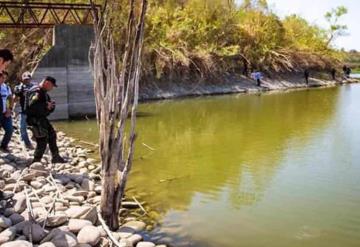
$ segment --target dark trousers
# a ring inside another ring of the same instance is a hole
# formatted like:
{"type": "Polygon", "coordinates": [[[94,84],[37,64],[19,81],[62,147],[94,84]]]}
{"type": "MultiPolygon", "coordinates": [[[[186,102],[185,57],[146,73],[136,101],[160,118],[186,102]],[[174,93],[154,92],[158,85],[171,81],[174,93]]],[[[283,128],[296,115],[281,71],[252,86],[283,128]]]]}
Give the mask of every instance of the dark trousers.
{"type": "Polygon", "coordinates": [[[13,128],[12,117],[4,117],[6,116],[2,113],[0,113],[0,125],[4,130],[5,133],[1,143],[1,147],[3,148],[7,148],[12,136],[13,132],[13,128]]]}
{"type": "Polygon", "coordinates": [[[257,86],[261,86],[261,80],[259,79],[257,79],[257,86]]]}
{"type": "Polygon", "coordinates": [[[29,115],[27,121],[29,126],[31,126],[32,131],[36,141],[36,148],[34,154],[34,160],[41,160],[42,157],[46,149],[48,143],[52,156],[54,157],[60,154],[59,153],[59,152],[57,144],[57,139],[56,132],[51,124],[47,118],[41,118],[29,117],[29,115]]]}

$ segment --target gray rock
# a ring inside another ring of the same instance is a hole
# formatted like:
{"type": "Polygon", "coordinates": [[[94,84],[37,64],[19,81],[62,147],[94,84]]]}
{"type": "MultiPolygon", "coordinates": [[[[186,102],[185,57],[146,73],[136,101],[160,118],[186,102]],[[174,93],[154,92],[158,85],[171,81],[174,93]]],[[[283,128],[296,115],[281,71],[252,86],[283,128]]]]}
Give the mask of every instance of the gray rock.
{"type": "Polygon", "coordinates": [[[7,228],[11,226],[12,226],[12,222],[11,219],[7,218],[4,216],[0,215],[0,228],[7,228]]]}
{"type": "Polygon", "coordinates": [[[91,221],[93,225],[94,224],[97,222],[97,212],[95,207],[91,206],[73,206],[75,207],[70,207],[67,211],[66,209],[66,214],[67,214],[69,218],[76,219],[85,219],[91,221]]]}
{"type": "Polygon", "coordinates": [[[8,164],[2,164],[1,166],[1,170],[4,171],[6,171],[10,173],[11,174],[15,172],[16,171],[15,167],[12,166],[8,164]]]}
{"type": "Polygon", "coordinates": [[[89,193],[88,191],[76,190],[74,191],[70,191],[67,193],[71,196],[78,197],[87,197],[88,193],[89,193]]]}
{"type": "Polygon", "coordinates": [[[0,245],[7,242],[11,241],[15,238],[16,234],[16,229],[15,227],[12,227],[8,228],[0,233],[0,245]]]}
{"type": "Polygon", "coordinates": [[[40,225],[36,224],[31,224],[30,222],[26,224],[23,229],[23,234],[28,238],[26,239],[30,239],[30,234],[32,237],[33,242],[38,243],[46,236],[46,232],[45,231],[40,225]]]}
{"type": "Polygon", "coordinates": [[[91,226],[92,224],[93,223],[87,220],[79,219],[70,219],[69,222],[68,226],[70,231],[74,233],[78,233],[80,230],[86,226],[91,226]]]}
{"type": "Polygon", "coordinates": [[[22,240],[15,240],[17,241],[12,241],[2,244],[1,247],[33,247],[33,243],[32,245],[30,242],[22,240]]]}
{"type": "Polygon", "coordinates": [[[17,213],[12,214],[10,217],[9,217],[12,222],[13,225],[15,225],[25,220],[25,218],[21,215],[17,213]]]}
{"type": "Polygon", "coordinates": [[[20,213],[22,213],[26,208],[26,198],[24,193],[17,193],[19,194],[15,194],[14,199],[16,201],[14,207],[15,212],[20,213]]]}
{"type": "Polygon", "coordinates": [[[59,226],[65,224],[68,220],[67,214],[58,212],[54,215],[49,216],[47,220],[46,225],[48,227],[54,227],[59,226]]]}
{"type": "Polygon", "coordinates": [[[42,240],[41,244],[45,243],[46,242],[51,242],[57,247],[74,247],[78,244],[76,236],[73,233],[65,231],[59,228],[55,228],[42,240]]]}
{"type": "Polygon", "coordinates": [[[100,225],[96,227],[99,229],[101,236],[102,237],[106,237],[107,235],[107,234],[103,227],[101,226],[103,225],[100,225]]]}
{"type": "Polygon", "coordinates": [[[23,222],[18,223],[15,225],[14,226],[16,230],[16,231],[19,235],[20,232],[21,234],[23,230],[26,225],[30,223],[29,222],[28,220],[24,221],[21,221],[23,222]]]}
{"type": "Polygon", "coordinates": [[[37,247],[57,247],[51,242],[46,242],[42,244],[37,247]]]}
{"type": "Polygon", "coordinates": [[[3,213],[3,215],[6,217],[10,217],[14,212],[15,214],[15,212],[14,208],[6,208],[3,213]]]}
{"type": "Polygon", "coordinates": [[[34,162],[36,163],[32,163],[29,168],[35,170],[46,171],[46,166],[40,162],[34,162]]]}
{"type": "Polygon", "coordinates": [[[88,245],[94,246],[99,242],[101,235],[101,234],[97,227],[93,226],[86,226],[82,228],[78,234],[77,238],[79,243],[90,244],[88,245]]]}
{"type": "Polygon", "coordinates": [[[145,229],[146,225],[144,222],[140,221],[130,221],[126,223],[121,226],[121,227],[125,227],[133,229],[136,233],[137,232],[141,231],[145,229]]]}
{"type": "Polygon", "coordinates": [[[137,234],[133,234],[135,235],[132,235],[128,238],[126,239],[131,242],[132,246],[137,246],[135,245],[143,239],[141,235],[137,234]]]}
{"type": "Polygon", "coordinates": [[[119,239],[127,238],[129,237],[135,233],[135,230],[131,228],[127,227],[121,227],[113,234],[119,239]]]}
{"type": "Polygon", "coordinates": [[[69,201],[72,202],[82,203],[85,199],[83,196],[74,196],[66,195],[65,197],[64,195],[64,199],[69,201]]]}
{"type": "Polygon", "coordinates": [[[96,189],[94,189],[97,194],[101,194],[102,189],[103,188],[99,185],[94,188],[96,189]]]}
{"type": "Polygon", "coordinates": [[[147,242],[144,241],[140,242],[135,246],[138,247],[155,247],[155,244],[151,242],[147,242]]]}
{"type": "Polygon", "coordinates": [[[45,184],[44,182],[36,181],[31,181],[30,184],[33,188],[38,189],[42,188],[45,184]]]}
{"type": "Polygon", "coordinates": [[[5,186],[5,181],[4,180],[0,180],[0,189],[3,189],[5,186]]]}
{"type": "Polygon", "coordinates": [[[86,191],[91,191],[95,189],[95,185],[94,181],[91,180],[87,178],[86,178],[82,181],[81,185],[81,189],[82,189],[86,191]]]}
{"type": "MultiPolygon", "coordinates": [[[[75,247],[91,247],[91,245],[87,244],[79,244],[75,247]]],[[[98,245],[102,247],[104,246],[102,245],[98,245]]]]}
{"type": "Polygon", "coordinates": [[[22,241],[27,241],[27,240],[26,236],[22,235],[18,237],[13,241],[24,240],[22,241]]]}

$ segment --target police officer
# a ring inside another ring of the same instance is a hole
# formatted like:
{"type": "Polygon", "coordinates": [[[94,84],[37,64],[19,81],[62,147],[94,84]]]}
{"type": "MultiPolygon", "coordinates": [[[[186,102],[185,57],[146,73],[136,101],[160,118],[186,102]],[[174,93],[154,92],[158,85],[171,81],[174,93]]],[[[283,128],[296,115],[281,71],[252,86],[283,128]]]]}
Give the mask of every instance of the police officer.
{"type": "Polygon", "coordinates": [[[46,149],[48,143],[52,156],[52,163],[65,163],[66,161],[59,155],[59,151],[57,146],[56,137],[56,133],[53,127],[47,118],[48,115],[52,113],[55,109],[55,102],[51,100],[47,92],[51,91],[55,87],[57,87],[55,78],[48,76],[37,86],[39,87],[34,87],[27,92],[25,99],[25,112],[27,115],[27,121],[28,125],[32,127],[33,134],[36,140],[36,149],[35,149],[33,162],[37,162],[41,161],[43,155],[46,149]]]}

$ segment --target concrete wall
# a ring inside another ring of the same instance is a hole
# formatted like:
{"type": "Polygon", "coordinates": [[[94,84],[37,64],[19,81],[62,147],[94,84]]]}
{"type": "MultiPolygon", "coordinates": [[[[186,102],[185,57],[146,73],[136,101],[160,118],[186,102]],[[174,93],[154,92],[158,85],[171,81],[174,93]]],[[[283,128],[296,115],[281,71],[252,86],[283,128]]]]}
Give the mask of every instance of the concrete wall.
{"type": "Polygon", "coordinates": [[[53,46],[41,61],[33,76],[34,82],[40,82],[46,76],[51,76],[57,79],[58,88],[55,88],[50,94],[52,98],[56,101],[56,111],[51,115],[51,119],[67,119],[70,117],[89,115],[95,114],[95,100],[93,92],[93,80],[88,59],[89,48],[93,37],[93,31],[92,26],[80,25],[59,25],[54,28],[53,46]]]}

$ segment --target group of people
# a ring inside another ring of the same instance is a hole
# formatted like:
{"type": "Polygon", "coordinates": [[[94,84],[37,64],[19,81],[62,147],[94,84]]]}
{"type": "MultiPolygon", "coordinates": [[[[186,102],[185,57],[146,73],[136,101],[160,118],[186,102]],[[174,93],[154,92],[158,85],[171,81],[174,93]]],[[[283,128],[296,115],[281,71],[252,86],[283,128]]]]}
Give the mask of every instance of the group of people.
{"type": "Polygon", "coordinates": [[[55,103],[47,93],[57,86],[56,79],[50,76],[45,77],[37,86],[31,82],[32,76],[30,72],[24,72],[21,77],[21,83],[15,86],[13,95],[11,87],[6,82],[8,75],[5,69],[13,61],[14,57],[11,51],[7,49],[0,49],[0,87],[1,97],[0,108],[0,125],[4,130],[4,134],[0,146],[0,152],[11,152],[8,147],[13,133],[13,113],[15,108],[16,102],[20,103],[19,125],[21,138],[26,149],[30,150],[34,149],[28,135],[27,129],[28,125],[32,131],[36,144],[34,155],[32,162],[40,162],[48,144],[52,155],[52,163],[63,163],[67,162],[59,155],[56,139],[56,132],[46,117],[55,110],[55,103]]]}

